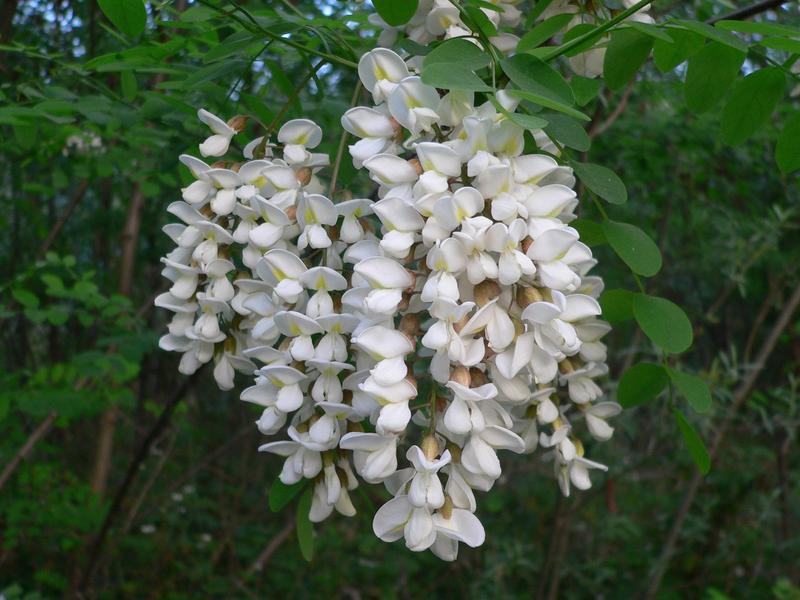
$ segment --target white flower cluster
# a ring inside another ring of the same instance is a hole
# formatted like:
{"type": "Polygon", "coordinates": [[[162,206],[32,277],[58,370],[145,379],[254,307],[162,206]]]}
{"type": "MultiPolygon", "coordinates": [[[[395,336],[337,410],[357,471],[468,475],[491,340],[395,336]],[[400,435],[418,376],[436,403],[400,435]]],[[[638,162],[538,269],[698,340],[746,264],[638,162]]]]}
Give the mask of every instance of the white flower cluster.
{"type": "MultiPolygon", "coordinates": [[[[389,47],[394,45],[399,32],[403,32],[407,38],[423,46],[436,39],[448,39],[460,37],[469,37],[473,35],[468,26],[464,23],[458,6],[449,0],[420,0],[414,15],[407,24],[400,27],[391,27],[376,13],[370,14],[369,21],[384,30],[377,41],[380,46],[389,47]]],[[[479,9],[489,24],[497,30],[501,27],[512,28],[517,27],[522,20],[522,13],[516,6],[521,0],[488,0],[489,4],[495,5],[493,9],[485,8],[479,9]]],[[[502,51],[509,51],[515,48],[520,38],[510,33],[500,32],[489,39],[493,45],[502,51]]]]}
{"type": "MultiPolygon", "coordinates": [[[[447,39],[473,36],[462,20],[458,7],[449,0],[421,0],[413,18],[401,27],[390,27],[376,14],[370,15],[370,21],[384,29],[378,41],[380,45],[389,47],[394,45],[401,30],[410,41],[424,45],[435,39],[447,39]]],[[[497,35],[489,38],[493,45],[503,52],[513,51],[519,41],[518,37],[500,28],[512,29],[520,24],[522,13],[516,6],[520,0],[490,0],[496,9],[484,8],[480,9],[492,26],[498,29],[497,35]]],[[[578,0],[553,0],[537,18],[540,22],[560,14],[570,14],[575,15],[565,27],[567,31],[582,24],[593,25],[597,23],[595,10],[602,10],[610,19],[611,13],[602,6],[591,8],[592,4],[578,0]]],[[[608,36],[602,36],[595,44],[593,48],[568,58],[571,69],[577,74],[589,78],[595,78],[602,74],[608,36]]],[[[629,16],[627,20],[650,24],[654,23],[648,5],[629,16]]],[[[621,0],[622,9],[632,8],[639,0],[621,0]]]]}
{"type": "MultiPolygon", "coordinates": [[[[607,468],[586,458],[578,433],[583,424],[590,437],[603,442],[614,433],[607,420],[621,411],[617,404],[598,401],[603,394],[595,379],[606,374],[604,337],[610,326],[599,319],[602,280],[586,274],[596,262],[570,223],[577,202],[572,171],[545,154],[523,154],[525,132],[488,101],[475,107],[473,93],[451,92],[443,95],[413,74],[401,56],[381,47],[362,56],[357,72],[375,105],[350,108],[342,118],[342,127],[359,140],[349,148],[355,165],[379,185],[374,200],[358,199],[333,203],[314,174],[328,159],[310,152],[321,140],[321,130],[309,120],[290,121],[279,130],[275,146],[260,138],[244,147],[246,162],[209,165],[189,156],[180,157],[197,179],[168,210],[184,222],[164,228],[178,246],[164,260],[164,274],[174,285],[156,303],[176,313],[160,347],[182,352],[181,372],[190,373],[214,358],[214,375],[223,390],[233,386],[233,369],[256,374],[255,382],[240,397],[265,408],[257,424],[262,434],[275,434],[288,422],[287,439],[265,444],[259,449],[286,457],[279,479],[287,486],[308,478],[314,487],[309,519],[318,523],[335,511],[348,516],[356,513],[349,493],[359,482],[383,483],[393,497],[374,515],[373,530],[382,541],[403,540],[414,552],[429,549],[444,560],[456,559],[459,541],[473,547],[483,543],[485,530],[476,516],[475,490],[488,491],[502,474],[498,450],[528,453],[544,446],[563,493],[590,487],[589,470],[607,468]],[[398,454],[404,447],[405,465],[399,469],[398,454]]],[[[204,155],[222,156],[243,124],[240,117],[228,123],[200,110],[213,135],[199,147],[204,155]]],[[[501,91],[497,96],[506,111],[514,111],[517,102],[501,91]]]]}

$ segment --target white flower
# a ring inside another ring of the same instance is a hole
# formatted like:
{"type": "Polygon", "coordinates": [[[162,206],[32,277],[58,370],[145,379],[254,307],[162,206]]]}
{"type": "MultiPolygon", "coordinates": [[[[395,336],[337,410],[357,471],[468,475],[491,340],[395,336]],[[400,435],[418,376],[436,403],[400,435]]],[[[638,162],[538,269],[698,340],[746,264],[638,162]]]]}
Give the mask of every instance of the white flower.
{"type": "Polygon", "coordinates": [[[356,168],[361,168],[363,162],[372,156],[383,153],[395,154],[399,149],[393,141],[396,135],[395,128],[389,116],[378,110],[366,107],[354,107],[346,112],[341,119],[341,124],[346,131],[360,138],[358,142],[349,146],[349,150],[356,168]]]}
{"type": "Polygon", "coordinates": [[[474,308],[474,303],[470,302],[459,304],[447,298],[436,298],[429,310],[430,314],[437,320],[429,327],[421,340],[422,346],[437,351],[431,363],[431,373],[435,380],[443,383],[448,380],[451,361],[464,366],[472,366],[478,363],[484,356],[484,346],[481,339],[470,336],[462,336],[455,328],[455,324],[465,318],[468,313],[474,308]]]}
{"type": "Polygon", "coordinates": [[[321,333],[322,329],[314,319],[296,311],[282,311],[275,314],[274,319],[275,325],[282,334],[290,338],[289,351],[294,359],[298,361],[306,361],[314,358],[314,348],[311,336],[315,334],[321,333]]]}
{"type": "Polygon", "coordinates": [[[467,259],[466,272],[468,280],[471,284],[476,285],[488,278],[497,280],[498,274],[497,264],[486,248],[486,235],[493,222],[488,218],[481,216],[467,218],[462,221],[460,231],[453,232],[453,236],[460,241],[467,259]]]}
{"type": "Polygon", "coordinates": [[[419,552],[430,548],[436,538],[436,532],[430,509],[415,507],[406,495],[400,495],[385,503],[376,513],[373,520],[373,531],[378,538],[387,542],[393,542],[405,537],[406,546],[411,550],[419,552]]]}
{"type": "Polygon", "coordinates": [[[458,240],[454,238],[449,238],[439,243],[429,250],[426,261],[427,265],[432,271],[427,279],[421,292],[420,297],[423,302],[432,302],[439,298],[457,301],[460,296],[456,276],[466,268],[466,262],[463,248],[458,240]]]}
{"type": "Polygon", "coordinates": [[[410,482],[408,489],[408,500],[416,507],[427,507],[433,509],[440,508],[445,501],[443,488],[437,472],[450,462],[451,456],[449,451],[445,450],[439,459],[428,459],[419,446],[411,446],[408,450],[406,456],[413,466],[416,472],[410,482]]]}
{"type": "Polygon", "coordinates": [[[431,129],[432,125],[439,117],[435,110],[439,103],[440,99],[436,89],[423,83],[420,77],[411,76],[405,78],[393,89],[389,95],[387,104],[392,117],[415,135],[431,129]]]}
{"type": "Polygon", "coordinates": [[[319,474],[322,469],[321,451],[326,449],[322,445],[310,442],[306,436],[302,436],[292,425],[287,432],[292,441],[278,441],[265,444],[259,447],[259,452],[271,452],[287,458],[279,477],[284,484],[291,485],[304,478],[310,479],[319,474]]]}
{"type": "Polygon", "coordinates": [[[370,376],[358,387],[363,391],[371,395],[381,408],[376,423],[376,431],[382,434],[403,432],[411,418],[411,413],[409,407],[409,400],[417,396],[417,387],[408,379],[403,379],[398,382],[390,384],[380,384],[374,376],[370,376]]]}
{"type": "Polygon", "coordinates": [[[614,429],[608,424],[607,419],[620,414],[622,409],[619,404],[611,402],[603,402],[592,406],[583,411],[587,427],[592,437],[600,441],[606,441],[612,437],[614,429]]]}
{"type": "Polygon", "coordinates": [[[259,248],[268,249],[275,245],[283,236],[286,229],[291,223],[285,212],[269,201],[257,195],[250,199],[250,206],[262,222],[251,229],[248,234],[249,241],[259,248]]]}
{"type": "Polygon", "coordinates": [[[272,249],[266,253],[257,266],[257,272],[261,279],[273,286],[275,294],[281,299],[290,304],[296,303],[303,292],[303,287],[298,281],[307,268],[301,259],[294,254],[282,249],[272,249]]]}
{"type": "Polygon", "coordinates": [[[392,434],[384,435],[373,433],[350,432],[341,437],[339,444],[340,448],[353,451],[354,462],[357,473],[370,483],[377,483],[391,476],[397,469],[397,451],[398,437],[392,434]]]}
{"type": "Polygon", "coordinates": [[[444,511],[439,511],[433,515],[433,521],[436,534],[436,539],[430,550],[442,560],[452,561],[457,558],[459,542],[464,543],[473,548],[482,545],[485,540],[485,531],[480,521],[471,511],[460,508],[451,508],[449,516],[445,516],[444,511]]]}
{"type": "Polygon", "coordinates": [[[466,434],[472,431],[482,431],[486,426],[486,419],[481,408],[486,401],[496,397],[498,392],[495,384],[489,383],[474,388],[470,388],[455,381],[450,381],[445,385],[453,391],[453,397],[444,414],[444,423],[448,430],[456,434],[466,434]]]}
{"type": "Polygon", "coordinates": [[[518,435],[507,429],[496,425],[490,425],[479,431],[473,431],[465,445],[461,457],[461,464],[469,471],[478,475],[483,475],[496,480],[503,473],[495,450],[502,449],[512,450],[517,453],[522,453],[525,448],[525,443],[518,435]]]}
{"type": "Polygon", "coordinates": [[[519,248],[520,241],[525,237],[527,230],[525,223],[522,219],[515,219],[509,227],[502,223],[496,223],[489,228],[486,235],[486,248],[492,251],[501,253],[498,264],[499,270],[499,282],[504,285],[510,285],[516,283],[521,277],[534,275],[536,269],[533,263],[519,248]]]}
{"type": "Polygon", "coordinates": [[[362,55],[358,65],[358,73],[362,83],[367,90],[371,92],[376,104],[382,103],[394,89],[399,82],[409,76],[408,68],[402,58],[392,51],[384,48],[378,48],[362,55]]]}
{"type": "Polygon", "coordinates": [[[315,148],[320,142],[322,138],[322,131],[320,127],[308,119],[295,119],[285,123],[278,132],[278,141],[284,145],[283,156],[287,163],[292,166],[300,166],[310,164],[313,158],[306,148],[315,148]]]}
{"type": "Polygon", "coordinates": [[[207,125],[208,125],[214,134],[205,140],[199,147],[200,153],[204,156],[223,156],[228,150],[231,140],[236,133],[234,129],[227,125],[223,120],[204,109],[200,109],[197,114],[199,119],[207,125]]]}
{"type": "Polygon", "coordinates": [[[303,230],[298,239],[297,245],[301,250],[308,246],[312,248],[328,248],[332,243],[323,225],[331,226],[336,224],[338,214],[332,202],[327,198],[319,194],[303,195],[298,205],[297,218],[303,230]]]}
{"type": "Polygon", "coordinates": [[[419,232],[424,225],[424,220],[417,210],[405,199],[391,195],[375,203],[372,208],[383,224],[383,235],[380,241],[380,247],[388,254],[393,257],[402,259],[407,257],[410,249],[416,240],[419,232]]]}
{"type": "Polygon", "coordinates": [[[373,201],[366,199],[354,199],[337,203],[336,206],[339,216],[343,216],[343,221],[339,233],[339,239],[343,242],[350,244],[357,242],[363,238],[365,233],[364,228],[360,222],[360,219],[373,213],[373,201]]]}
{"type": "Polygon", "coordinates": [[[371,312],[383,315],[394,315],[402,298],[403,291],[413,285],[413,277],[403,266],[393,259],[384,257],[372,257],[361,261],[354,268],[355,273],[364,279],[372,289],[364,299],[365,308],[371,312]]]}

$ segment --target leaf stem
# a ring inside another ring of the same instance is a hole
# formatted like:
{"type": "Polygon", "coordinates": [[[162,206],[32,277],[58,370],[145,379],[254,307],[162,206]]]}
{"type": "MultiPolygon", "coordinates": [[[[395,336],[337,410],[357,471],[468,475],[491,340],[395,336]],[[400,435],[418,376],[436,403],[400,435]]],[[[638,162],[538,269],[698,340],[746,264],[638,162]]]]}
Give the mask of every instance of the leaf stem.
{"type": "Polygon", "coordinates": [[[589,41],[593,41],[615,25],[653,2],[653,0],[641,0],[624,11],[620,13],[610,20],[604,23],[595,29],[566,43],[561,46],[553,53],[546,56],[544,60],[551,60],[560,56],[589,41]]]}

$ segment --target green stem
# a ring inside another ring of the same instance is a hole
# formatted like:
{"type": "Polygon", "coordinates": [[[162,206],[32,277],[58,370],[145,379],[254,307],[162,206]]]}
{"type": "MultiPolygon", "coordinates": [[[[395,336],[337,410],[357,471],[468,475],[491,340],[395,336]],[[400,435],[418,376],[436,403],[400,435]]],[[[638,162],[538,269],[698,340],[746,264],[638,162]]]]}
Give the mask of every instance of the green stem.
{"type": "MultiPolygon", "coordinates": [[[[299,51],[314,55],[324,59],[329,62],[339,64],[354,69],[358,66],[355,62],[321,51],[311,48],[264,28],[245,11],[253,26],[251,26],[232,12],[215,5],[207,0],[198,0],[199,3],[209,7],[226,16],[234,19],[246,29],[253,31],[254,26],[258,32],[263,34],[272,40],[283,44],[293,48],[299,51]]],[[[240,10],[239,6],[234,10],[240,10]]]]}
{"type": "MultiPolygon", "coordinates": [[[[343,158],[348,133],[343,127],[338,146],[328,193],[329,198],[333,201],[334,191],[335,193],[339,173],[343,158]]],[[[362,85],[359,81],[355,87],[350,104],[350,108],[353,108],[358,100],[359,95],[362,89],[362,85]]]]}
{"type": "Polygon", "coordinates": [[[610,20],[604,23],[595,29],[558,47],[556,51],[546,56],[546,60],[551,60],[558,57],[587,42],[600,37],[608,30],[625,19],[653,2],[653,0],[640,0],[639,2],[622,12],[610,20]]]}

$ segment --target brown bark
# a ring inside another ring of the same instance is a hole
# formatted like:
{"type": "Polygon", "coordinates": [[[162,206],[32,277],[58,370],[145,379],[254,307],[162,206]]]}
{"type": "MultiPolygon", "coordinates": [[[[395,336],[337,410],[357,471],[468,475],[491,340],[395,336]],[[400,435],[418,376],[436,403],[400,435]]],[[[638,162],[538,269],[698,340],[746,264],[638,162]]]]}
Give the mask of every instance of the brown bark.
{"type": "MultiPolygon", "coordinates": [[[[118,290],[121,295],[129,296],[132,288],[133,275],[135,266],[135,258],[141,220],[141,213],[144,202],[144,197],[139,184],[135,182],[121,241],[122,249],[121,253],[118,290]]],[[[91,489],[97,494],[101,496],[105,494],[112,465],[114,437],[120,409],[116,406],[111,406],[102,415],[98,437],[94,463],[90,480],[91,489]]]]}

